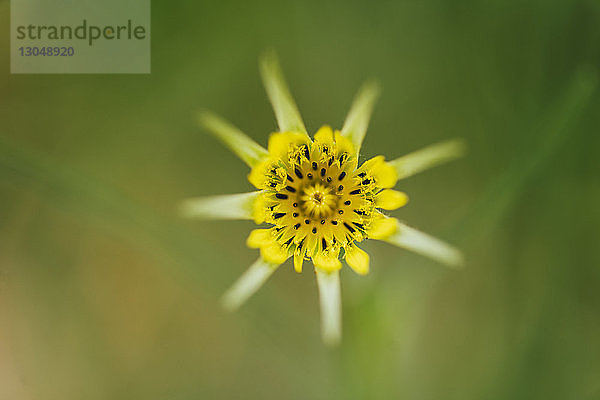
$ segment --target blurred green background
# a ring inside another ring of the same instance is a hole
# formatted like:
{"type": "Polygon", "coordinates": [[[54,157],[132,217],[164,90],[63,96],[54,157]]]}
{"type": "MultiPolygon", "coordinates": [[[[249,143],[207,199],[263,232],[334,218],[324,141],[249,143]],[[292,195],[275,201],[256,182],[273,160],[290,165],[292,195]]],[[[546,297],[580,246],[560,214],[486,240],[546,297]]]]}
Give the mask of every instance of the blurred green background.
{"type": "Polygon", "coordinates": [[[0,270],[0,400],[107,399],[600,399],[600,200],[599,155],[600,100],[596,89],[600,52],[600,4],[597,0],[383,1],[152,2],[152,75],[9,75],[9,2],[0,2],[0,270]],[[193,113],[202,106],[224,115],[263,145],[276,124],[258,75],[257,56],[269,46],[277,50],[292,91],[310,132],[327,123],[340,128],[355,91],[366,78],[379,78],[384,88],[363,147],[363,157],[384,154],[390,159],[447,138],[465,137],[470,147],[468,157],[403,181],[397,186],[410,194],[411,203],[393,215],[464,249],[468,262],[464,271],[450,271],[432,261],[382,243],[368,242],[372,271],[365,279],[344,268],[342,275],[344,339],[340,348],[327,349],[320,340],[316,283],[310,269],[297,276],[288,262],[237,314],[226,314],[218,307],[219,296],[258,256],[243,244],[253,222],[180,221],[176,205],[189,196],[250,191],[245,165],[193,124],[193,113]]]}

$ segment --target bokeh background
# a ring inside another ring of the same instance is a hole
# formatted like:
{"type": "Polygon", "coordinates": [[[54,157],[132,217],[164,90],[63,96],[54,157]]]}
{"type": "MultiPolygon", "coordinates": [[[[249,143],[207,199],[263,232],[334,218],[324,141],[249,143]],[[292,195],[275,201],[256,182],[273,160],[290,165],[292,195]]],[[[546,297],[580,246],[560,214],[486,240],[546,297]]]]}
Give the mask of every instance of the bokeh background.
{"type": "Polygon", "coordinates": [[[383,1],[242,1],[194,2],[152,1],[152,75],[9,75],[9,1],[0,1],[0,368],[0,400],[137,399],[600,399],[600,203],[599,154],[600,100],[596,86],[600,56],[600,2],[595,0],[383,1]],[[258,76],[257,56],[269,46],[278,51],[287,78],[310,132],[325,123],[340,127],[356,90],[367,77],[379,78],[384,88],[363,147],[365,158],[382,153],[390,159],[447,138],[462,137],[470,144],[468,157],[402,181],[398,187],[410,194],[411,202],[394,215],[463,249],[468,261],[464,271],[451,271],[429,260],[382,243],[368,242],[373,271],[365,278],[342,270],[344,344],[332,350],[320,341],[317,290],[311,269],[297,276],[288,262],[237,314],[226,314],[218,307],[219,296],[258,256],[243,245],[252,222],[183,221],[176,214],[179,201],[191,196],[249,191],[246,165],[194,125],[193,113],[203,106],[224,115],[263,145],[276,123],[258,76]]]}

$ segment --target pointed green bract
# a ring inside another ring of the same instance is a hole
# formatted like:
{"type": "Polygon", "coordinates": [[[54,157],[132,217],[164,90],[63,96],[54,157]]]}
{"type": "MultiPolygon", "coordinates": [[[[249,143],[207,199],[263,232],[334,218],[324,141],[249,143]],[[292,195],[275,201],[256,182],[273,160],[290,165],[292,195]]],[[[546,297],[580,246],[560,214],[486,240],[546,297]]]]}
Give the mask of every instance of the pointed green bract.
{"type": "Polygon", "coordinates": [[[380,93],[380,85],[375,81],[368,81],[361,87],[354,100],[341,131],[342,135],[347,136],[352,142],[355,147],[357,153],[358,153],[366,133],[375,103],[380,93]]]}
{"type": "Polygon", "coordinates": [[[398,179],[403,179],[428,169],[463,156],[466,151],[466,144],[461,140],[456,139],[438,143],[406,155],[389,162],[396,170],[398,174],[398,179]]]}
{"type": "Polygon", "coordinates": [[[290,131],[295,132],[307,133],[306,129],[294,100],[291,95],[280,67],[278,59],[276,55],[273,51],[267,51],[260,60],[260,73],[268,96],[274,110],[280,132],[290,131]]]}
{"type": "Polygon", "coordinates": [[[461,268],[464,264],[464,259],[462,253],[458,250],[450,245],[440,240],[420,231],[410,227],[398,221],[396,231],[391,235],[383,240],[402,248],[406,249],[435,260],[452,268],[461,268]]]}
{"type": "Polygon", "coordinates": [[[223,195],[195,198],[188,199],[182,202],[180,206],[180,211],[181,215],[187,218],[210,219],[223,219],[250,220],[254,219],[253,216],[254,205],[256,200],[262,192],[257,190],[256,192],[223,195]]]}
{"type": "Polygon", "coordinates": [[[248,166],[253,167],[268,156],[268,151],[253,140],[233,125],[217,115],[209,111],[204,110],[198,113],[197,118],[199,125],[211,133],[220,140],[232,151],[245,162],[248,166]]]}
{"type": "Polygon", "coordinates": [[[261,287],[278,267],[278,265],[267,262],[259,258],[245,273],[241,275],[235,283],[226,291],[221,300],[222,306],[229,311],[233,311],[238,308],[261,287]]]}
{"type": "Polygon", "coordinates": [[[327,272],[320,270],[316,268],[316,277],[318,286],[319,294],[321,318],[321,329],[323,341],[329,345],[336,345],[340,342],[342,333],[341,322],[341,293],[340,286],[339,271],[327,272]]]}

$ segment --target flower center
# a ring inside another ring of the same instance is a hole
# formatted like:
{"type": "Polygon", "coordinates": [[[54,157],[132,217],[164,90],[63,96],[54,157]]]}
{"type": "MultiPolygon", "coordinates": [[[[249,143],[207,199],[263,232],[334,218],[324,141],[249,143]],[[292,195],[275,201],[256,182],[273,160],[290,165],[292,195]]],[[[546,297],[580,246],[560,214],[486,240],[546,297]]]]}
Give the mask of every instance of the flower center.
{"type": "Polygon", "coordinates": [[[337,205],[337,196],[331,192],[331,188],[325,186],[319,183],[305,187],[300,198],[303,209],[307,216],[326,217],[332,214],[337,205]]]}

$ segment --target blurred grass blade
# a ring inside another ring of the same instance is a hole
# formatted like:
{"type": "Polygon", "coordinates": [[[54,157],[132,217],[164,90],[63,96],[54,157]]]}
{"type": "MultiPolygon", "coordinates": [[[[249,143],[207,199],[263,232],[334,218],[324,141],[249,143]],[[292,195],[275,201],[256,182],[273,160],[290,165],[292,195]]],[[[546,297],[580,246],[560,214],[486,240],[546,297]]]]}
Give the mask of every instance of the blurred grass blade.
{"type": "Polygon", "coordinates": [[[355,147],[356,152],[359,153],[363,141],[367,130],[375,103],[380,94],[380,85],[375,81],[368,81],[361,87],[354,100],[341,131],[342,135],[346,136],[351,140],[355,147]]]}
{"type": "Polygon", "coordinates": [[[461,268],[464,264],[464,260],[461,252],[455,248],[444,242],[420,231],[410,227],[398,221],[398,228],[396,232],[384,240],[399,247],[406,249],[435,260],[452,268],[461,268]]]}
{"type": "Polygon", "coordinates": [[[438,143],[406,155],[389,162],[396,170],[398,174],[398,179],[403,179],[411,176],[428,169],[463,156],[466,151],[466,144],[461,140],[455,139],[438,143]]]}
{"type": "Polygon", "coordinates": [[[534,178],[561,148],[563,144],[576,127],[598,84],[598,77],[597,70],[590,68],[582,68],[575,74],[564,93],[546,112],[534,129],[542,134],[544,139],[540,141],[540,135],[523,135],[533,137],[533,141],[529,145],[522,146],[522,151],[502,175],[490,183],[488,187],[469,209],[459,226],[456,230],[470,237],[462,240],[478,239],[484,236],[486,230],[491,229],[516,200],[526,184],[534,178]],[[485,220],[485,224],[480,223],[485,220]]]}
{"type": "Polygon", "coordinates": [[[340,286],[339,271],[330,272],[326,272],[316,269],[316,277],[318,286],[319,294],[321,318],[321,329],[323,341],[328,345],[336,345],[340,343],[342,330],[341,325],[341,293],[340,286]]]}
{"type": "Polygon", "coordinates": [[[208,131],[221,141],[233,152],[249,166],[253,167],[262,160],[268,157],[268,151],[258,144],[244,133],[234,126],[219,116],[209,111],[204,110],[197,113],[197,121],[200,126],[208,131]]]}
{"type": "Polygon", "coordinates": [[[268,96],[274,110],[279,128],[280,132],[289,131],[307,133],[306,129],[294,100],[290,92],[280,67],[279,61],[274,51],[268,51],[260,58],[260,73],[268,96]]]}
{"type": "Polygon", "coordinates": [[[267,262],[259,258],[255,263],[251,265],[249,269],[241,275],[238,279],[225,293],[222,298],[222,306],[229,311],[233,311],[238,308],[263,285],[266,281],[279,266],[268,262],[267,262]]]}
{"type": "Polygon", "coordinates": [[[231,219],[252,220],[254,203],[257,198],[262,192],[254,192],[193,198],[183,201],[180,207],[180,212],[183,217],[188,218],[211,219],[231,219]]]}

